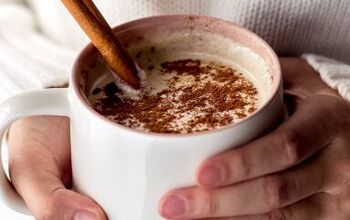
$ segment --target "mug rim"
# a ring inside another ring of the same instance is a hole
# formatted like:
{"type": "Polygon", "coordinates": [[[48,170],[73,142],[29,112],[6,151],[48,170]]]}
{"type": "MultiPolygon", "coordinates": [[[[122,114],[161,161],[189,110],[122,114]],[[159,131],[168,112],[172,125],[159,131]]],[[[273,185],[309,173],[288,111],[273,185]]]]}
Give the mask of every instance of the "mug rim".
{"type": "Polygon", "coordinates": [[[274,76],[277,83],[268,99],[264,104],[253,113],[249,115],[240,121],[235,123],[231,123],[219,128],[216,128],[208,130],[191,133],[159,133],[134,129],[119,124],[110,120],[93,109],[81,92],[79,88],[79,71],[85,58],[97,50],[91,42],[82,49],[75,60],[73,66],[70,76],[69,87],[73,89],[74,93],[79,101],[89,113],[104,122],[116,128],[136,134],[150,137],[173,138],[193,137],[217,133],[229,129],[240,126],[255,118],[266,108],[267,108],[278,94],[279,90],[282,85],[282,73],[280,63],[277,55],[268,43],[255,33],[246,28],[232,22],[219,18],[210,16],[202,15],[178,14],[174,14],[172,15],[160,15],[141,18],[123,23],[113,28],[113,32],[125,31],[129,28],[134,27],[143,22],[150,22],[153,20],[168,20],[189,18],[213,20],[233,26],[241,31],[253,36],[258,40],[258,43],[263,45],[271,56],[276,69],[276,75],[274,76]]]}

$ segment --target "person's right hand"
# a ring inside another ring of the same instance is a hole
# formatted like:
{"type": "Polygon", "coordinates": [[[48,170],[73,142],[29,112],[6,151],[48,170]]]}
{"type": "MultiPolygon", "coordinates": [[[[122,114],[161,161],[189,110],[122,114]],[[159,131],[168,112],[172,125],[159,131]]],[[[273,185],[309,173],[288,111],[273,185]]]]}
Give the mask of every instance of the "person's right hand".
{"type": "Polygon", "coordinates": [[[36,219],[41,220],[105,220],[107,218],[103,210],[91,199],[69,190],[72,184],[70,153],[69,119],[65,117],[47,116],[40,116],[23,119],[16,122],[12,125],[9,134],[9,147],[10,174],[12,182],[17,190],[33,213],[36,219]]]}

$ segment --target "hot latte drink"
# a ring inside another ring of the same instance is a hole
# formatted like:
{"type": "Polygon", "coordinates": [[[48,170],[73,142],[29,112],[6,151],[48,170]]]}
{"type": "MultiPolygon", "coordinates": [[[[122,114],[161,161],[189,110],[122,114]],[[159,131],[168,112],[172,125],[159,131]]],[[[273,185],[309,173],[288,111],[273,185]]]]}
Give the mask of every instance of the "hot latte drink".
{"type": "Polygon", "coordinates": [[[129,52],[133,55],[135,60],[143,71],[140,76],[142,80],[142,87],[141,91],[135,91],[120,83],[115,84],[110,75],[106,72],[101,74],[89,91],[88,98],[93,108],[101,114],[118,124],[131,128],[148,132],[165,133],[192,133],[220,128],[240,121],[252,114],[262,105],[266,102],[266,98],[271,92],[269,76],[266,65],[262,59],[252,51],[233,42],[223,37],[207,33],[185,32],[181,33],[155,33],[151,36],[144,36],[128,47],[129,52]]]}

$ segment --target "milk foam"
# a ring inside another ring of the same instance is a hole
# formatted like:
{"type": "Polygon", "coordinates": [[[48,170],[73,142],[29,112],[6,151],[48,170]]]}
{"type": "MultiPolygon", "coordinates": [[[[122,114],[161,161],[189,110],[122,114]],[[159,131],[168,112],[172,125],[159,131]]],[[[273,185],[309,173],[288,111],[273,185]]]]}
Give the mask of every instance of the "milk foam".
{"type": "MultiPolygon", "coordinates": [[[[229,39],[217,34],[192,31],[183,31],[185,32],[153,33],[145,36],[140,40],[130,46],[128,50],[139,66],[144,71],[140,71],[143,87],[142,91],[136,91],[123,83],[117,82],[119,88],[123,91],[123,95],[132,99],[141,99],[144,94],[156,94],[168,88],[169,80],[175,75],[169,74],[165,74],[161,72],[161,64],[165,62],[188,59],[197,60],[201,60],[205,62],[212,62],[231,67],[243,74],[244,78],[253,83],[258,91],[256,103],[256,107],[259,108],[266,103],[272,91],[272,81],[267,66],[262,57],[261,57],[250,49],[242,46],[229,39]]],[[[188,122],[194,115],[200,115],[200,112],[194,110],[186,113],[178,120],[171,122],[176,126],[180,127],[188,122]]],[[[92,90],[98,87],[100,88],[114,80],[110,74],[105,74],[97,81],[92,90]]],[[[191,77],[183,76],[177,86],[191,85],[191,77]]],[[[97,99],[101,98],[101,95],[96,95],[90,100],[93,104],[97,99]]],[[[234,117],[233,123],[240,121],[241,119],[234,117]]],[[[137,129],[143,130],[144,125],[140,124],[137,129]]],[[[201,124],[197,130],[205,129],[207,128],[200,128],[201,124]]],[[[128,126],[126,121],[124,125],[128,126]]]]}
{"type": "MultiPolygon", "coordinates": [[[[136,43],[132,44],[128,50],[137,63],[140,70],[139,75],[143,85],[147,89],[153,88],[151,92],[156,93],[166,88],[167,77],[160,73],[158,67],[153,70],[148,70],[149,66],[159,67],[160,64],[167,61],[172,61],[184,59],[196,59],[218,63],[232,67],[242,73],[248,80],[252,82],[259,91],[258,102],[260,107],[266,102],[272,91],[272,82],[268,67],[262,57],[248,48],[244,47],[233,41],[218,34],[200,32],[196,32],[182,31],[184,32],[155,33],[146,35],[136,43]],[[138,54],[141,54],[141,58],[137,59],[138,54]]],[[[140,98],[140,92],[124,84],[119,82],[118,85],[130,98],[140,98]]],[[[102,81],[105,83],[112,80],[107,74],[102,81]]]]}

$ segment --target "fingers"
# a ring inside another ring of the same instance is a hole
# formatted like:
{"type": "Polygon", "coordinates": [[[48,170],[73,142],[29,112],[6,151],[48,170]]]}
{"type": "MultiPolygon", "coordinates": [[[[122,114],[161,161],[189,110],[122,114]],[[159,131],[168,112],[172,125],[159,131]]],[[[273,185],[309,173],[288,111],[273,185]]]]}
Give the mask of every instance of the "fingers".
{"type": "Polygon", "coordinates": [[[191,188],[175,190],[167,194],[160,203],[160,211],[165,217],[177,219],[199,219],[207,217],[219,217],[238,216],[265,213],[294,203],[305,198],[322,191],[324,184],[324,179],[327,174],[323,173],[320,161],[310,161],[307,163],[299,166],[291,170],[276,174],[267,176],[237,184],[221,188],[209,190],[201,188],[191,188]]]}
{"type": "Polygon", "coordinates": [[[334,198],[331,197],[326,194],[321,193],[316,195],[309,197],[299,202],[284,208],[274,210],[270,212],[264,214],[250,215],[233,217],[221,218],[207,218],[204,220],[310,220],[314,219],[321,220],[327,220],[331,219],[344,220],[348,218],[346,217],[337,216],[336,208],[337,202],[334,198]]]}
{"type": "Polygon", "coordinates": [[[25,119],[15,123],[11,127],[9,140],[10,148],[10,173],[11,179],[15,187],[35,216],[39,220],[56,220],[92,219],[97,220],[102,219],[106,219],[104,212],[93,200],[66,189],[65,184],[70,186],[71,178],[68,171],[70,161],[66,158],[69,157],[69,145],[68,145],[57,140],[64,141],[67,135],[62,128],[67,128],[67,120],[57,117],[46,117],[42,118],[33,118],[25,119]],[[55,142],[51,142],[53,138],[55,142]]]}
{"type": "Polygon", "coordinates": [[[338,95],[336,91],[332,89],[320,78],[318,73],[310,66],[306,60],[299,58],[293,58],[290,57],[286,58],[280,58],[280,61],[283,74],[283,82],[284,92],[294,95],[301,98],[305,98],[311,96],[315,94],[324,94],[336,96],[338,95]]]}
{"type": "Polygon", "coordinates": [[[178,219],[182,220],[189,219],[194,219],[217,220],[308,220],[312,219],[325,220],[331,219],[344,220],[348,218],[348,216],[341,216],[341,213],[338,213],[337,204],[338,206],[336,199],[328,195],[323,193],[319,193],[298,202],[289,206],[273,210],[272,211],[260,214],[246,215],[235,216],[225,217],[207,217],[203,218],[199,217],[171,217],[164,215],[162,216],[168,219],[178,219]]]}
{"type": "Polygon", "coordinates": [[[315,219],[322,220],[335,219],[342,220],[339,218],[335,218],[337,214],[333,213],[336,212],[336,207],[337,203],[335,199],[328,195],[324,193],[319,193],[287,207],[275,210],[272,214],[277,214],[277,216],[283,216],[283,219],[287,220],[291,219],[292,220],[306,220],[315,219]]]}
{"type": "Polygon", "coordinates": [[[289,167],[296,165],[320,150],[332,141],[333,138],[340,128],[335,127],[332,121],[332,109],[338,100],[333,97],[319,96],[304,100],[293,116],[289,119],[275,131],[249,144],[238,149],[234,149],[215,156],[204,162],[199,168],[197,172],[198,183],[202,186],[209,187],[217,187],[231,184],[283,170],[289,167]]]}

